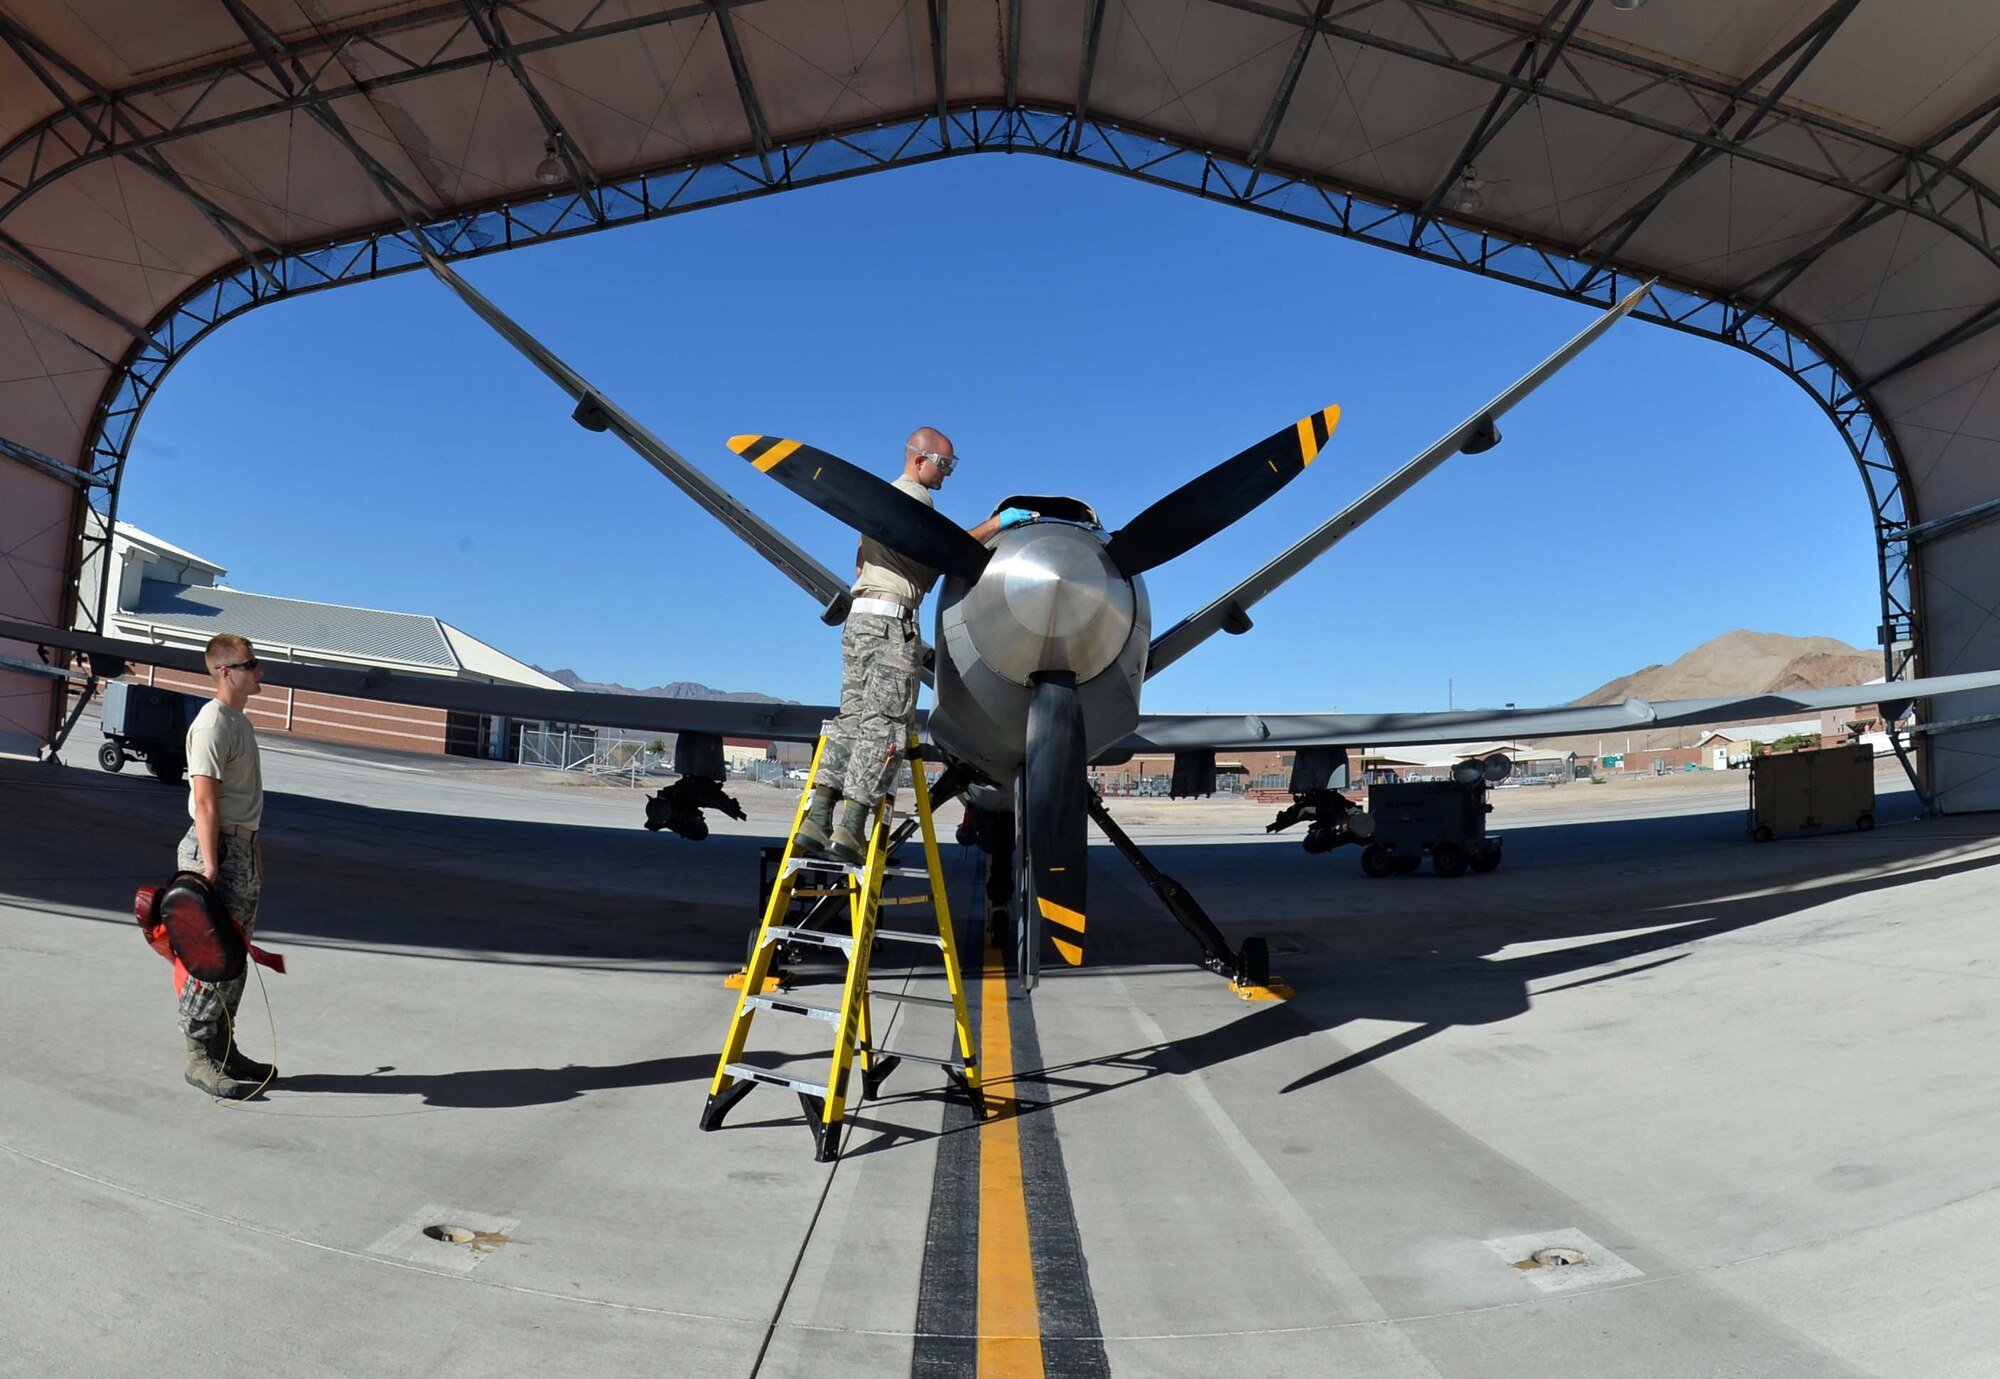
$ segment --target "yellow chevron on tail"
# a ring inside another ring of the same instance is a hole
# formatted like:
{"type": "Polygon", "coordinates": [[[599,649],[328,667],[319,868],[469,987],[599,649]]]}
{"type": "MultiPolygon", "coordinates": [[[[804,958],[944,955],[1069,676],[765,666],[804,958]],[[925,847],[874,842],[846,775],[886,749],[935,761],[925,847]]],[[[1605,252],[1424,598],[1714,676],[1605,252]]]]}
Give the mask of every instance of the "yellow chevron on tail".
{"type": "Polygon", "coordinates": [[[1074,932],[1074,941],[1067,940],[1053,932],[1049,935],[1060,956],[1071,966],[1080,966],[1083,959],[1082,939],[1085,927],[1085,916],[1082,912],[1063,906],[1044,898],[1038,898],[1039,911],[1044,919],[1074,932]]]}

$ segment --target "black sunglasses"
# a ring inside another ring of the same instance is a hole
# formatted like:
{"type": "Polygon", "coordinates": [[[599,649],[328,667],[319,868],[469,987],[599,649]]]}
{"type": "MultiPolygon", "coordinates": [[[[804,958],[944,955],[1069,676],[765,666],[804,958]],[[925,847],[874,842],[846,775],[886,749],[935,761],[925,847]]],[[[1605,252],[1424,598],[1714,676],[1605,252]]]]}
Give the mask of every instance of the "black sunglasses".
{"type": "Polygon", "coordinates": [[[218,667],[218,670],[260,670],[260,660],[253,657],[242,662],[226,664],[218,667]]]}

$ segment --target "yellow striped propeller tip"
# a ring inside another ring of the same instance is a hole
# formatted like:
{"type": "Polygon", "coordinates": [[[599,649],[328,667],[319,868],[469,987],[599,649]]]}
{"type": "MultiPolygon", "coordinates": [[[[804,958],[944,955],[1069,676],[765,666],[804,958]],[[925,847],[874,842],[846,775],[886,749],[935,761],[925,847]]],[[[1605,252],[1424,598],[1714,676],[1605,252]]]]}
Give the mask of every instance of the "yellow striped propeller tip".
{"type": "Polygon", "coordinates": [[[1295,428],[1300,448],[1302,466],[1309,466],[1326,443],[1330,441],[1339,420],[1341,408],[1336,404],[1327,407],[1317,414],[1300,419],[1295,428]]]}
{"type": "Polygon", "coordinates": [[[745,434],[731,437],[727,443],[729,448],[735,453],[741,455],[764,438],[760,435],[754,434],[745,434]]]}

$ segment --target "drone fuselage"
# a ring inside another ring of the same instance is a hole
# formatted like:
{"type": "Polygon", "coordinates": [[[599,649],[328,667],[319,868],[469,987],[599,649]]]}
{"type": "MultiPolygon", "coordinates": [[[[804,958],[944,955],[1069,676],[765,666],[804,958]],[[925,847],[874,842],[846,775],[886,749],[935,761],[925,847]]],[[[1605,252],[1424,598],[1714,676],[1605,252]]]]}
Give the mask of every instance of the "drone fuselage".
{"type": "Polygon", "coordinates": [[[1004,786],[1011,784],[1024,763],[1028,713],[1036,677],[1056,672],[1074,675],[1089,760],[1133,732],[1138,722],[1140,694],[1150,642],[1150,608],[1142,580],[1119,573],[1106,554],[1104,536],[1088,507],[1073,500],[1018,498],[1007,502],[1044,513],[1042,520],[1003,532],[992,542],[993,556],[977,580],[946,578],[936,623],[936,703],[930,717],[930,736],[939,746],[1004,786]]]}

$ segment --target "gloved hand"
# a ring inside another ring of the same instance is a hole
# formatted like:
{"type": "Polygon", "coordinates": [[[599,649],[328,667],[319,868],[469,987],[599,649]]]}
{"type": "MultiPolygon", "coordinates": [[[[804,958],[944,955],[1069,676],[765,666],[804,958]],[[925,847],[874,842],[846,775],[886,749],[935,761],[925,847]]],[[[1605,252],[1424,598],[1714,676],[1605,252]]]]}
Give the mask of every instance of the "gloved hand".
{"type": "Polygon", "coordinates": [[[1015,507],[1008,507],[997,514],[1000,527],[1003,531],[1035,519],[1039,515],[1031,511],[1015,507]]]}

